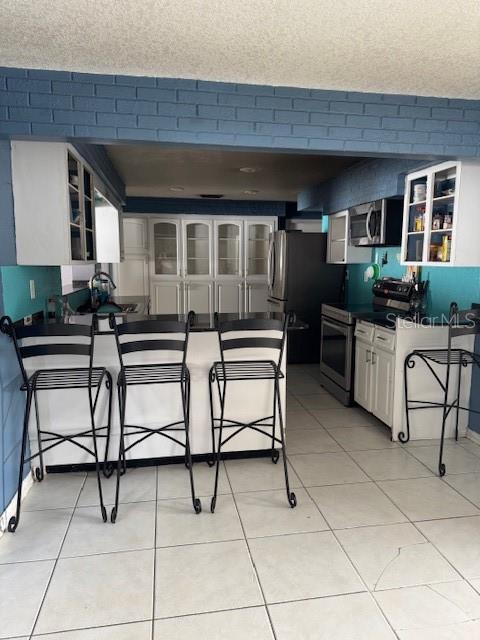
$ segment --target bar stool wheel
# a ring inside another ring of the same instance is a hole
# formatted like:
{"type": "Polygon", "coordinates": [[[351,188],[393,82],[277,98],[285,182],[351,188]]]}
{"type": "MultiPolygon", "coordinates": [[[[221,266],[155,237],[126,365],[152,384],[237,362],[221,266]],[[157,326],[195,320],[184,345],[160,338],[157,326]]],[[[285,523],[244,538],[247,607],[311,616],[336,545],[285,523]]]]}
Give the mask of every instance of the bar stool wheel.
{"type": "Polygon", "coordinates": [[[105,506],[102,505],[101,507],[101,511],[102,517],[104,523],[107,522],[108,518],[107,513],[105,506]]]}
{"type": "Polygon", "coordinates": [[[208,467],[212,468],[210,467],[212,467],[216,464],[215,463],[214,459],[207,459],[207,462],[206,460],[208,467]]]}
{"type": "Polygon", "coordinates": [[[193,504],[196,515],[197,514],[201,513],[202,509],[202,507],[201,502],[199,498],[195,498],[193,504]]]}
{"type": "Polygon", "coordinates": [[[277,450],[273,450],[272,453],[271,459],[274,464],[278,464],[277,463],[279,459],[279,451],[277,450]]]}
{"type": "Polygon", "coordinates": [[[12,516],[9,520],[7,528],[8,532],[12,533],[15,532],[15,531],[17,527],[17,520],[15,516],[12,516]]]}
{"type": "Polygon", "coordinates": [[[445,475],[446,471],[446,467],[444,463],[440,463],[438,468],[439,470],[439,476],[442,477],[445,475]]]}
{"type": "Polygon", "coordinates": [[[110,516],[111,523],[115,523],[116,522],[117,512],[117,508],[115,507],[113,507],[111,513],[111,518],[110,516]]]}
{"type": "Polygon", "coordinates": [[[44,478],[44,474],[42,470],[38,467],[36,467],[34,472],[36,480],[39,482],[41,482],[44,478]]]}
{"type": "Polygon", "coordinates": [[[213,496],[211,500],[210,509],[211,513],[214,513],[216,504],[216,496],[213,496]]]}
{"type": "Polygon", "coordinates": [[[290,503],[291,508],[293,508],[297,506],[297,501],[295,493],[291,492],[288,497],[289,505],[290,503]]]}

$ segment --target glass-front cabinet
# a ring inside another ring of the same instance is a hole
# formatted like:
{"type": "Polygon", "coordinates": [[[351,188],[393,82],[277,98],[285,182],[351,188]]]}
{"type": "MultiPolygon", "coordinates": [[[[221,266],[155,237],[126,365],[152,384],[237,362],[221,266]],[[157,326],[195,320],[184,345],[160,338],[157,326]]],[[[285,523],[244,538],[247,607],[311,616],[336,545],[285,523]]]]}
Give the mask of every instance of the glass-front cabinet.
{"type": "Polygon", "coordinates": [[[153,243],[153,269],[152,276],[175,277],[181,276],[181,255],[180,242],[181,222],[178,220],[155,219],[151,221],[151,235],[153,243]]]}
{"type": "Polygon", "coordinates": [[[245,250],[246,274],[247,278],[262,279],[267,277],[268,269],[268,260],[270,237],[274,230],[273,222],[264,222],[246,221],[246,230],[245,234],[246,238],[245,250]]]}
{"type": "Polygon", "coordinates": [[[68,150],[67,155],[68,177],[69,221],[71,256],[71,261],[95,261],[95,228],[94,205],[94,185],[92,173],[72,152],[68,150]]]}
{"type": "Polygon", "coordinates": [[[212,273],[211,247],[212,245],[211,237],[212,235],[211,230],[212,226],[210,221],[205,221],[194,220],[183,222],[183,244],[185,277],[194,278],[202,278],[209,277],[212,273]]]}
{"type": "Polygon", "coordinates": [[[402,244],[402,263],[406,265],[451,266],[480,266],[480,217],[479,213],[480,193],[480,162],[463,160],[447,162],[407,175],[406,180],[402,244]]]}
{"type": "Polygon", "coordinates": [[[215,276],[222,278],[238,278],[242,277],[242,265],[243,227],[242,222],[237,222],[233,221],[223,222],[215,221],[215,276]]]}

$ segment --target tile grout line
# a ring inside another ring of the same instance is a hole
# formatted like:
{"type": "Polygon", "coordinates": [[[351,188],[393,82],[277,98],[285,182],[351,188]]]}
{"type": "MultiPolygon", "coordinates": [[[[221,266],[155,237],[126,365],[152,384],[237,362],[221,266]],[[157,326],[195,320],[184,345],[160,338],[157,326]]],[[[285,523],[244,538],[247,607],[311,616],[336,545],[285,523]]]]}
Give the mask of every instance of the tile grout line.
{"type": "MultiPolygon", "coordinates": [[[[399,639],[399,635],[398,635],[384,612],[381,608],[369,589],[356,567],[335,533],[333,529],[330,530],[335,539],[361,583],[364,585],[366,593],[368,593],[374,602],[383,617],[397,639],[399,639]]],[[[320,508],[309,492],[308,488],[304,485],[303,480],[299,477],[301,483],[304,490],[312,501],[316,508],[327,523],[329,525],[328,521],[322,512],[320,508]]],[[[335,594],[338,596],[345,595],[343,594],[335,594]]]]}
{"type": "MultiPolygon", "coordinates": [[[[420,535],[434,548],[445,561],[461,578],[465,580],[465,576],[458,570],[428,537],[424,535],[416,525],[416,521],[413,521],[387,493],[383,489],[378,482],[374,480],[365,472],[367,476],[390,502],[398,508],[398,509],[407,520],[407,523],[402,524],[411,524],[420,535]]],[[[414,585],[417,586],[425,586],[431,583],[425,583],[422,585],[414,585]]],[[[423,522],[432,521],[430,520],[426,520],[423,522]]],[[[413,478],[417,480],[420,478],[413,478]]],[[[450,518],[443,518],[446,519],[452,519],[450,518]]],[[[396,587],[399,588],[405,588],[403,587],[396,587]]]]}
{"type": "Polygon", "coordinates": [[[258,571],[252,555],[245,529],[240,513],[228,472],[227,465],[224,464],[225,473],[232,493],[232,497],[243,534],[251,564],[255,573],[258,585],[264,604],[265,609],[268,619],[273,639],[277,640],[277,636],[274,627],[270,612],[268,607],[265,595],[258,571]]]}
{"type": "Polygon", "coordinates": [[[155,625],[156,591],[156,567],[157,545],[157,537],[158,515],[158,467],[157,465],[155,476],[155,510],[154,533],[154,541],[153,564],[153,571],[152,594],[152,610],[151,633],[151,640],[154,640],[155,632],[155,625]]]}
{"type": "MultiPolygon", "coordinates": [[[[334,530],[331,528],[331,532],[340,548],[341,548],[352,568],[365,588],[365,592],[369,594],[378,609],[395,636],[398,640],[400,638],[390,621],[370,590],[347,552],[338,538],[334,530]]],[[[303,486],[303,481],[301,480],[303,487],[307,494],[314,504],[319,512],[325,520],[328,523],[320,508],[309,492],[307,487],[303,486]]],[[[341,596],[343,594],[337,594],[337,596],[341,596]]]]}
{"type": "Polygon", "coordinates": [[[86,474],[79,491],[73,508],[62,540],[49,578],[38,610],[33,623],[31,631],[28,637],[32,640],[39,618],[45,602],[46,597],[58,563],[60,559],[60,555],[69,531],[82,491],[85,486],[88,475],[86,474]]]}

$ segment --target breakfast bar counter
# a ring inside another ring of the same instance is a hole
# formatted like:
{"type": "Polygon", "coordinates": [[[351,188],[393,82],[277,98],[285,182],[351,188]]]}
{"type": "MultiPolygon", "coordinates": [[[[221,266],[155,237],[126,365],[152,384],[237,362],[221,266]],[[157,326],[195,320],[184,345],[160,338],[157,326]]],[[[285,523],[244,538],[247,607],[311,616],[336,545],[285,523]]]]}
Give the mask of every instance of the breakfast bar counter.
{"type": "MultiPolygon", "coordinates": [[[[220,360],[219,342],[213,315],[199,314],[191,317],[191,328],[188,342],[187,361],[191,379],[190,440],[193,455],[208,454],[212,449],[209,389],[209,372],[213,362],[220,360]]],[[[181,419],[180,389],[178,385],[154,385],[129,387],[126,419],[124,423],[131,425],[161,426],[181,419]]],[[[88,418],[88,406],[84,390],[50,390],[39,394],[39,415],[43,430],[48,427],[66,434],[80,431],[88,418]]],[[[273,414],[273,384],[271,380],[252,380],[229,383],[228,401],[225,408],[225,417],[247,423],[273,414]]],[[[94,346],[94,366],[105,366],[112,375],[114,388],[111,434],[108,459],[114,461],[118,455],[119,433],[119,419],[116,382],[120,367],[114,333],[109,327],[107,317],[99,317],[94,346]]],[[[153,435],[127,452],[127,460],[144,460],[184,457],[184,449],[167,438],[153,435]]],[[[84,464],[92,460],[81,449],[65,442],[45,453],[44,460],[46,467],[60,467],[84,464]]],[[[226,452],[248,452],[266,450],[272,445],[270,439],[252,429],[245,429],[225,446],[226,452]]],[[[144,316],[137,313],[126,313],[115,316],[118,323],[153,319],[185,321],[186,317],[182,315],[144,316]]],[[[103,387],[98,400],[96,425],[100,427],[107,425],[108,407],[108,391],[103,387]]],[[[251,314],[219,314],[220,322],[242,318],[269,319],[280,319],[280,315],[271,313],[251,314]]],[[[249,349],[246,359],[272,359],[272,351],[262,348],[249,349]]],[[[73,315],[64,322],[83,324],[91,324],[92,315],[73,315]]],[[[31,415],[30,438],[32,451],[37,451],[35,416],[31,415]]],[[[149,351],[141,354],[139,364],[155,363],[156,352],[149,351]]],[[[285,416],[286,377],[280,380],[281,402],[285,416]]],[[[296,320],[289,330],[302,330],[306,325],[296,320]]],[[[65,367],[76,366],[71,362],[57,360],[56,366],[65,367]]],[[[99,440],[99,454],[103,457],[106,439],[99,440]]],[[[281,369],[285,376],[286,366],[284,355],[281,369]]],[[[45,366],[38,357],[35,368],[45,366]]],[[[218,416],[218,402],[213,402],[218,416]]],[[[265,337],[274,337],[272,333],[265,333],[265,337]]],[[[126,447],[131,442],[126,437],[126,447]]]]}

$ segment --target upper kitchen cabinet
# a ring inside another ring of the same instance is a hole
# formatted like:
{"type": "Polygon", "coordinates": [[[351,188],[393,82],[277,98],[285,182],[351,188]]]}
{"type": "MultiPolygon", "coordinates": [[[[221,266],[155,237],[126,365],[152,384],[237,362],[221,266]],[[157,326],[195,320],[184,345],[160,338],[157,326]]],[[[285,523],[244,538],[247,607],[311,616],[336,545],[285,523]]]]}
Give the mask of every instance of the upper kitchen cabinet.
{"type": "Polygon", "coordinates": [[[147,219],[142,217],[134,218],[127,218],[123,217],[123,248],[125,254],[140,254],[147,253],[149,249],[148,242],[148,238],[147,219]]]}
{"type": "Polygon", "coordinates": [[[272,219],[263,221],[255,220],[245,222],[245,275],[250,280],[266,280],[268,273],[268,267],[270,238],[275,230],[275,225],[272,219]]]}
{"type": "Polygon", "coordinates": [[[243,225],[242,221],[214,221],[215,243],[215,277],[218,279],[237,279],[242,277],[242,267],[243,225]]]}
{"type": "Polygon", "coordinates": [[[344,210],[328,216],[328,230],[327,259],[327,263],[340,264],[366,263],[371,261],[372,254],[371,247],[360,247],[349,245],[349,210],[344,210]]]}
{"type": "Polygon", "coordinates": [[[406,180],[402,242],[402,264],[408,265],[449,266],[480,266],[480,246],[478,242],[480,235],[480,216],[478,211],[480,200],[480,163],[459,161],[444,163],[407,175],[406,180]]]}
{"type": "Polygon", "coordinates": [[[177,278],[181,276],[182,265],[181,242],[181,221],[176,219],[151,219],[150,225],[151,236],[153,240],[153,259],[151,264],[153,277],[172,278],[177,278]]]}
{"type": "Polygon", "coordinates": [[[190,221],[183,220],[183,233],[184,271],[183,276],[190,279],[204,279],[213,275],[212,260],[212,226],[211,221],[192,220],[190,221]]]}
{"type": "Polygon", "coordinates": [[[102,239],[97,237],[96,220],[103,212],[104,202],[97,197],[102,189],[100,183],[89,166],[81,158],[70,145],[59,143],[13,141],[12,146],[12,179],[16,234],[17,262],[22,265],[64,265],[81,262],[110,262],[106,258],[112,255],[112,248],[119,257],[119,233],[118,210],[111,205],[101,227],[102,239]],[[104,234],[113,235],[105,245],[104,234]],[[108,252],[105,256],[101,254],[106,245],[108,252]],[[100,191],[95,191],[98,184],[100,191]],[[97,204],[100,210],[96,212],[97,204]]]}

